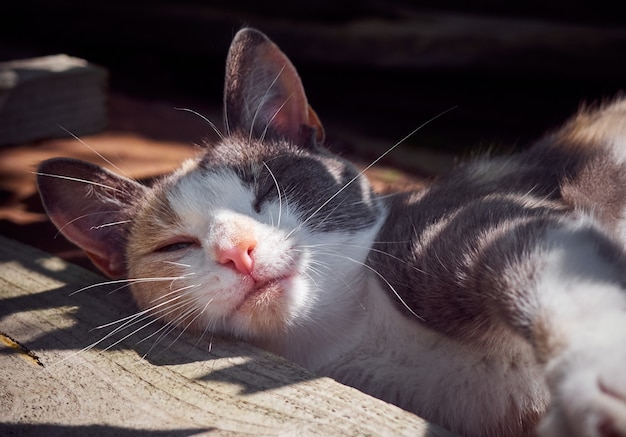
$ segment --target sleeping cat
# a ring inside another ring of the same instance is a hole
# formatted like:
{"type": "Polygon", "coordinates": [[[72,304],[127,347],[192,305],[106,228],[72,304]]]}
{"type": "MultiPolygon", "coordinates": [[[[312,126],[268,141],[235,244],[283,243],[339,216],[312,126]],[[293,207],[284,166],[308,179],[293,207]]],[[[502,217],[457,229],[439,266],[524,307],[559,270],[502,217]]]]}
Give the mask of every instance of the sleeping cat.
{"type": "Polygon", "coordinates": [[[214,332],[240,338],[413,412],[463,435],[528,435],[538,430],[545,435],[626,436],[626,101],[617,101],[600,109],[581,112],[565,126],[518,155],[479,160],[462,165],[423,190],[377,197],[366,179],[353,165],[323,149],[324,129],[309,105],[296,70],[276,45],[255,29],[243,29],[234,37],[227,60],[225,91],[225,135],[216,144],[207,144],[201,155],[149,187],[86,162],[60,158],[42,162],[38,174],[39,189],[49,216],[65,236],[82,248],[103,272],[113,278],[128,278],[136,304],[167,323],[203,336],[214,332]]]}

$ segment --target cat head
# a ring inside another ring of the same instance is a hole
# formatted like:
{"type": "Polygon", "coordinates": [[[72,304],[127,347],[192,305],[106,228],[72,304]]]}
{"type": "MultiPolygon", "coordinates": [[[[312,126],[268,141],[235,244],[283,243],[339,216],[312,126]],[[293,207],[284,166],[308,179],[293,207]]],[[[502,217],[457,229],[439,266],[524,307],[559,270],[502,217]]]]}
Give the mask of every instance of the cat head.
{"type": "Polygon", "coordinates": [[[310,107],[297,72],[285,55],[264,34],[252,29],[242,29],[234,38],[227,59],[224,99],[225,134],[219,142],[206,145],[200,155],[149,187],[83,161],[61,158],[44,161],[39,168],[38,184],[41,198],[51,220],[68,239],[78,245],[105,274],[113,278],[128,278],[132,293],[139,306],[167,322],[196,331],[226,333],[276,346],[298,329],[312,338],[333,334],[357,307],[363,263],[382,219],[382,210],[368,183],[351,164],[323,149],[324,130],[316,114],[310,107]]]}

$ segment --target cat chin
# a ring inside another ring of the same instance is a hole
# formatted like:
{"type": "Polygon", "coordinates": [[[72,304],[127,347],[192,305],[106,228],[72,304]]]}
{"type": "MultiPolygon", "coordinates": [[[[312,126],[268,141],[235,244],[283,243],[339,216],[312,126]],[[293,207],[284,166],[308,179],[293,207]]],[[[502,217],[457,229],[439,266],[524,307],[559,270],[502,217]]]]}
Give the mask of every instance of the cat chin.
{"type": "Polygon", "coordinates": [[[294,323],[301,315],[305,299],[302,298],[303,288],[296,275],[290,275],[285,277],[272,280],[260,285],[255,286],[245,293],[242,300],[233,310],[227,322],[235,333],[244,333],[248,336],[264,338],[270,340],[284,335],[290,325],[294,323]]]}
{"type": "MultiPolygon", "coordinates": [[[[307,319],[307,310],[312,300],[309,295],[310,286],[302,276],[297,273],[270,281],[260,285],[250,285],[246,287],[237,289],[237,293],[229,298],[218,302],[213,301],[209,295],[203,299],[206,303],[196,305],[196,316],[189,327],[185,327],[183,322],[179,324],[179,328],[189,329],[200,334],[211,332],[222,335],[232,336],[258,344],[282,344],[292,327],[307,319]]],[[[219,292],[212,290],[210,295],[227,294],[225,291],[219,292]]]]}

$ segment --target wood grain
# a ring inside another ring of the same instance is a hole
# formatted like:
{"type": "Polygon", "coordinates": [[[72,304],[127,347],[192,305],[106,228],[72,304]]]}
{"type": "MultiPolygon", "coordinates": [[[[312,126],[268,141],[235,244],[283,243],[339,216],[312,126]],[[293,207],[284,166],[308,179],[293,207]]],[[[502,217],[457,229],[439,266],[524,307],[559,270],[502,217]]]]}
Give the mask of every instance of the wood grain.
{"type": "Polygon", "coordinates": [[[5,340],[0,342],[0,435],[65,435],[80,434],[135,435],[195,435],[209,433],[220,435],[385,435],[446,436],[447,432],[407,412],[329,379],[317,377],[287,361],[243,343],[218,338],[201,342],[177,332],[164,335],[159,326],[146,321],[106,338],[114,327],[96,329],[100,325],[125,318],[135,311],[125,290],[117,285],[98,286],[74,293],[83,287],[105,281],[100,276],[25,245],[0,236],[0,328],[5,340]],[[137,334],[132,332],[145,325],[137,334]]]}

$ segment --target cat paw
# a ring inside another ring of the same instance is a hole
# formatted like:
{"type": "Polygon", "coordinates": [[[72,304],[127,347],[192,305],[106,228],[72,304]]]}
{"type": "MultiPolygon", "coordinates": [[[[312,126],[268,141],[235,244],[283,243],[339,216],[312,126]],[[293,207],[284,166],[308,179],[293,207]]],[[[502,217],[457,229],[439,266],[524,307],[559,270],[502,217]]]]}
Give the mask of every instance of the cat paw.
{"type": "Polygon", "coordinates": [[[539,435],[546,437],[584,436],[589,437],[626,437],[626,353],[616,354],[610,351],[600,354],[593,354],[588,351],[582,356],[570,357],[569,362],[560,366],[548,376],[552,396],[550,408],[539,426],[539,435]]]}

